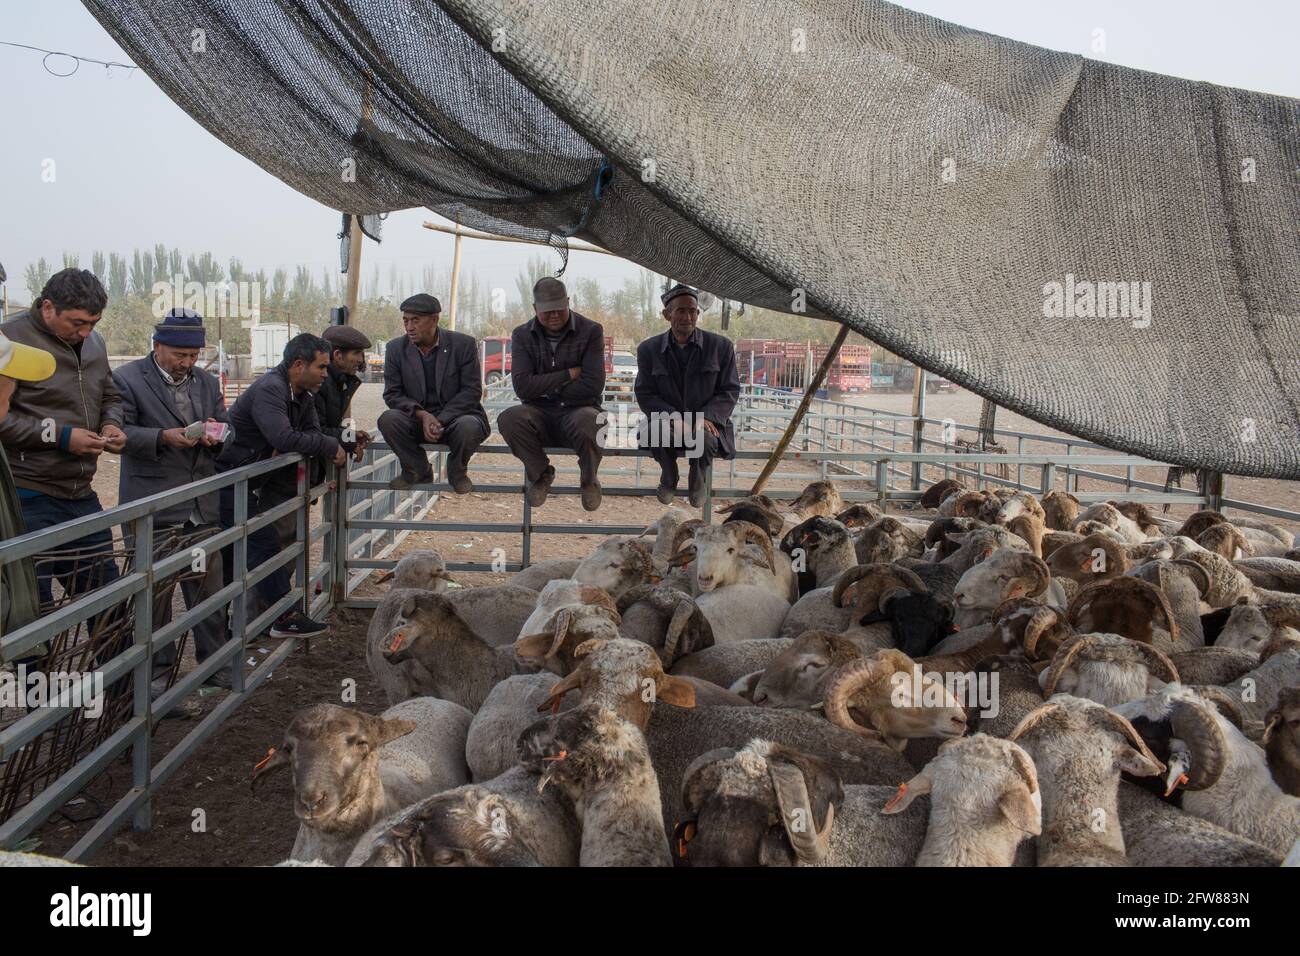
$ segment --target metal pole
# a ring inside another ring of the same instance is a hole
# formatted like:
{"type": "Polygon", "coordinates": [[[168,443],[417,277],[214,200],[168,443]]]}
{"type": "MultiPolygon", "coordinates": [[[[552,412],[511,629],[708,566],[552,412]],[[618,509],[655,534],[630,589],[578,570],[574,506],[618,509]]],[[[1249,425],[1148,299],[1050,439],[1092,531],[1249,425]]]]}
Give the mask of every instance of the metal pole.
{"type": "Polygon", "coordinates": [[[245,532],[234,542],[232,580],[240,583],[239,593],[233,598],[230,607],[232,635],[240,642],[240,646],[232,661],[232,693],[244,693],[245,681],[243,646],[246,641],[248,584],[247,580],[248,568],[247,560],[248,482],[244,477],[233,487],[233,511],[234,527],[243,528],[245,532]]]}
{"type": "Polygon", "coordinates": [[[816,390],[824,379],[849,332],[849,327],[846,325],[841,328],[821,365],[812,380],[782,437],[776,445],[749,493],[754,496],[760,493],[776,469],[781,458],[796,433],[816,390]]]}
{"type": "MultiPolygon", "coordinates": [[[[913,453],[921,453],[923,449],[924,418],[926,413],[925,382],[927,373],[925,369],[918,366],[914,382],[914,387],[912,403],[913,427],[913,453]]],[[[922,482],[922,464],[919,460],[913,463],[912,486],[912,491],[920,491],[922,482]]]]}
{"type": "MultiPolygon", "coordinates": [[[[133,700],[135,717],[144,719],[137,738],[132,745],[132,785],[134,789],[144,792],[147,796],[132,816],[132,828],[137,831],[148,831],[151,825],[151,802],[147,795],[151,776],[151,751],[152,723],[151,704],[153,608],[153,513],[147,513],[133,523],[136,569],[146,577],[147,586],[135,595],[133,644],[146,648],[144,660],[134,669],[133,700]]],[[[93,618],[87,621],[87,631],[93,627],[93,618]]]]}

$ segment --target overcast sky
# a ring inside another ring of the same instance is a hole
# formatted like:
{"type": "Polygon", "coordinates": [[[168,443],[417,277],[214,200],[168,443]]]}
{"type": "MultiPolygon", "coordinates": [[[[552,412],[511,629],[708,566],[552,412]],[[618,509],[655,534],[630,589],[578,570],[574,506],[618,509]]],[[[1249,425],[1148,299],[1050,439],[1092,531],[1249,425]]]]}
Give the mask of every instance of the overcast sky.
{"type": "MultiPolygon", "coordinates": [[[[337,269],[339,216],[261,170],[193,122],[138,70],[106,79],[104,68],[86,64],[72,77],[56,79],[42,68],[40,54],[0,45],[0,111],[5,146],[0,151],[0,260],[9,271],[11,299],[26,300],[22,269],[41,255],[57,264],[64,248],[80,253],[85,267],[92,249],[123,252],[160,241],[185,252],[211,250],[224,262],[235,255],[253,270],[301,265],[337,269]],[[57,182],[41,183],[41,160],[57,156],[57,182]]],[[[1172,75],[1291,96],[1300,96],[1296,40],[1300,35],[1300,3],[1284,0],[1048,0],[910,0],[904,6],[970,27],[1051,48],[1172,75]],[[1096,29],[1105,30],[1105,54],[1091,50],[1096,29]]],[[[107,60],[129,59],[77,0],[1,1],[0,39],[107,60]]],[[[419,208],[391,214],[381,246],[366,242],[364,276],[377,261],[385,278],[391,263],[415,276],[430,260],[443,267],[450,261],[452,239],[420,228],[433,214],[419,208]]],[[[467,242],[463,265],[478,270],[487,283],[513,289],[514,276],[537,248],[467,242]]],[[[591,275],[612,287],[636,270],[631,264],[605,256],[574,254],[569,275],[591,275]]]]}

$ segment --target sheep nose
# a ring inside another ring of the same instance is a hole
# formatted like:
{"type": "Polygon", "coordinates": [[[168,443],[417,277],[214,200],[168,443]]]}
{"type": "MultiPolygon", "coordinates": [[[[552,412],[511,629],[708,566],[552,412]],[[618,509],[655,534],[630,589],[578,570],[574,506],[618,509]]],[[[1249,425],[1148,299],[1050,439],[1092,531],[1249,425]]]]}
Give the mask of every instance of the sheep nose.
{"type": "Polygon", "coordinates": [[[325,800],[324,791],[309,791],[303,793],[300,799],[301,804],[309,812],[317,810],[325,800]]]}

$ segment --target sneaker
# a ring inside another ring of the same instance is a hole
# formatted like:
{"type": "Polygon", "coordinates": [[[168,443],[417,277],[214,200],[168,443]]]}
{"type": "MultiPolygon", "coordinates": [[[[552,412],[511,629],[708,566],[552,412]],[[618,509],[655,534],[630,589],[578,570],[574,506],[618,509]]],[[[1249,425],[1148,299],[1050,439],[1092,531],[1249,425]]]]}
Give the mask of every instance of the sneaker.
{"type": "Polygon", "coordinates": [[[602,500],[602,489],[599,482],[594,482],[588,485],[583,485],[581,489],[581,499],[584,510],[589,511],[594,511],[598,509],[602,500]]]}
{"type": "Polygon", "coordinates": [[[271,637],[277,638],[313,636],[328,630],[328,625],[314,620],[308,617],[300,611],[294,610],[282,615],[272,626],[269,633],[271,637]]]}
{"type": "Polygon", "coordinates": [[[474,486],[467,474],[464,473],[450,477],[450,483],[454,492],[459,495],[464,495],[473,492],[474,486]]]}
{"type": "Polygon", "coordinates": [[[656,489],[656,496],[658,501],[662,504],[667,505],[671,505],[674,499],[676,491],[675,488],[671,488],[661,484],[656,489]]]}
{"type": "Polygon", "coordinates": [[[548,497],[549,490],[555,478],[556,473],[554,467],[548,467],[539,479],[529,485],[527,492],[528,500],[531,507],[541,507],[548,497]]]}

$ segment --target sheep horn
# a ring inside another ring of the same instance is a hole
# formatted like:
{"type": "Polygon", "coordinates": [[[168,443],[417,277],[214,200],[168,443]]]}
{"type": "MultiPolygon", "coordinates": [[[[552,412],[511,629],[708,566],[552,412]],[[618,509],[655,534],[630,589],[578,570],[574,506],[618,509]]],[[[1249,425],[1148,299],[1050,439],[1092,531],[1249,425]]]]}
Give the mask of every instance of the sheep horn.
{"type": "Polygon", "coordinates": [[[1226,693],[1220,687],[1212,685],[1189,685],[1196,691],[1199,696],[1214,704],[1217,710],[1240,730],[1244,730],[1246,721],[1238,702],[1226,693]]]}
{"type": "MultiPolygon", "coordinates": [[[[1048,589],[1051,579],[1050,572],[1042,559],[1031,552],[1026,552],[1021,557],[1026,560],[1034,575],[1032,584],[1028,584],[1025,596],[1030,597],[1038,596],[1048,589]]],[[[1022,576],[1027,582],[1031,579],[1027,576],[1022,576]]]]}
{"type": "Polygon", "coordinates": [[[1063,708],[1059,703],[1047,702],[1032,711],[1021,719],[1008,738],[1012,742],[1017,741],[1054,712],[1063,708]]]}
{"type": "Polygon", "coordinates": [[[696,557],[696,546],[692,543],[687,543],[678,551],[673,554],[668,563],[668,567],[672,568],[684,566],[691,563],[696,557]]]}
{"type": "Polygon", "coordinates": [[[1126,718],[1104,707],[1099,706],[1089,710],[1089,723],[1098,728],[1115,732],[1126,738],[1138,753],[1157,768],[1156,772],[1161,773],[1166,769],[1164,763],[1156,757],[1138,732],[1126,718]]]}
{"type": "MultiPolygon", "coordinates": [[[[1023,650],[1026,657],[1032,659],[1038,659],[1043,656],[1039,654],[1039,643],[1043,636],[1053,627],[1060,622],[1060,614],[1056,609],[1046,606],[1041,606],[1032,615],[1024,630],[1023,639],[1023,650]]],[[[1052,648],[1053,655],[1059,647],[1059,643],[1056,648],[1052,648]]]]}
{"type": "Polygon", "coordinates": [[[774,552],[770,535],[758,526],[746,521],[733,521],[728,524],[737,528],[741,543],[752,542],[757,545],[763,553],[769,571],[776,574],[774,552]]]}
{"type": "Polygon", "coordinates": [[[698,811],[699,808],[688,803],[688,799],[695,776],[708,766],[714,763],[733,759],[738,753],[737,749],[729,747],[722,747],[707,751],[693,759],[687,767],[682,776],[681,791],[682,801],[684,809],[693,812],[698,811]]]}
{"type": "Polygon", "coordinates": [[[697,607],[689,598],[683,597],[676,604],[666,629],[664,646],[660,654],[661,660],[665,669],[675,662],[679,645],[682,637],[697,611],[697,607]]]}
{"type": "Polygon", "coordinates": [[[768,760],[769,775],[775,791],[784,829],[799,861],[810,866],[824,862],[829,850],[829,841],[833,823],[834,805],[828,804],[826,818],[821,828],[817,829],[804,776],[800,768],[784,762],[768,760]]]}
{"type": "Polygon", "coordinates": [[[1069,638],[1058,648],[1051,661],[1043,688],[1043,696],[1046,700],[1053,695],[1057,684],[1064,673],[1084,648],[1096,643],[1097,635],[1088,634],[1084,635],[1074,635],[1069,638]]]}
{"type": "Polygon", "coordinates": [[[390,569],[383,572],[376,577],[374,583],[379,584],[385,583],[392,579],[395,575],[395,569],[390,569]]]}
{"type": "Polygon", "coordinates": [[[1176,667],[1167,655],[1152,645],[1141,642],[1133,642],[1139,653],[1147,659],[1148,671],[1166,683],[1178,683],[1180,679],[1176,667]]]}
{"type": "Polygon", "coordinates": [[[868,583],[861,588],[854,600],[855,607],[875,609],[878,605],[880,593],[890,584],[920,593],[928,593],[928,588],[915,572],[896,565],[880,562],[856,566],[843,572],[837,581],[832,594],[833,605],[843,607],[842,599],[849,587],[863,578],[869,578],[868,583]]]}
{"type": "Polygon", "coordinates": [[[824,714],[831,723],[874,740],[884,740],[883,735],[873,729],[864,727],[853,720],[848,709],[848,703],[851,697],[860,687],[881,677],[888,670],[887,665],[880,661],[869,659],[858,659],[843,666],[832,676],[825,690],[823,708],[824,714]]]}
{"type": "Polygon", "coordinates": [[[1195,702],[1180,699],[1174,701],[1171,712],[1171,724],[1173,735],[1187,743],[1193,754],[1192,765],[1188,768],[1186,790],[1204,790],[1214,785],[1220,777],[1226,765],[1227,744],[1222,731],[1214,717],[1205,706],[1195,702]]]}
{"type": "Polygon", "coordinates": [[[685,540],[694,536],[695,530],[705,523],[700,519],[689,519],[680,523],[674,531],[670,551],[675,557],[682,548],[682,544],[685,540]]]}

